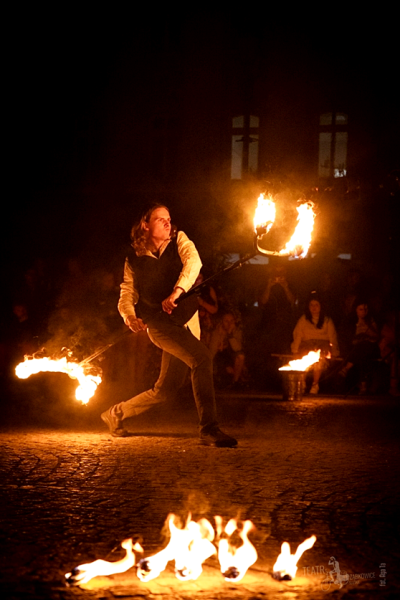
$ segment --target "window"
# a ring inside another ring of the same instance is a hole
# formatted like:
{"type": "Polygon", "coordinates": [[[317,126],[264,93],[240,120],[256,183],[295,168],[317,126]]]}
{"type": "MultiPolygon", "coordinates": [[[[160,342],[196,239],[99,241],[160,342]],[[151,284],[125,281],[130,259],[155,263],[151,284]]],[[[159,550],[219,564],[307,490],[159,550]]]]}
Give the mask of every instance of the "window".
{"type": "Polygon", "coordinates": [[[348,134],[347,130],[348,120],[348,116],[343,113],[325,113],[320,116],[319,151],[319,156],[318,171],[319,177],[327,178],[332,177],[345,177],[347,174],[347,154],[348,134]]]}
{"type": "Polygon", "coordinates": [[[256,173],[258,169],[258,155],[259,133],[259,118],[253,115],[248,115],[244,116],[237,116],[232,119],[231,166],[231,179],[242,179],[244,174],[251,172],[256,173]]]}

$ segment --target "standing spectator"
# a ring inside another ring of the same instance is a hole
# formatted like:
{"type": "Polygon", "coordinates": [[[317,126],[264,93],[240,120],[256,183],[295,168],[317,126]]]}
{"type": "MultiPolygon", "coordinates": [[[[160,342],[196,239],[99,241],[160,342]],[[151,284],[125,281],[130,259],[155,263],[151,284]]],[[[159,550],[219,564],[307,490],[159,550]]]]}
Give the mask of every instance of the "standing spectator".
{"type": "Polygon", "coordinates": [[[287,279],[286,266],[280,265],[274,267],[268,280],[266,288],[262,292],[260,298],[260,305],[263,311],[261,326],[265,333],[263,345],[267,348],[269,352],[287,353],[289,349],[294,322],[294,311],[296,299],[287,279]]]}
{"type": "Polygon", "coordinates": [[[336,328],[340,326],[340,297],[331,275],[328,271],[323,271],[319,277],[317,285],[317,293],[327,316],[331,317],[334,323],[336,328]]]}
{"type": "Polygon", "coordinates": [[[342,298],[341,306],[343,319],[345,319],[350,316],[355,309],[355,302],[360,296],[365,295],[365,288],[366,288],[361,271],[356,268],[351,268],[347,274],[346,282],[342,298]]]}

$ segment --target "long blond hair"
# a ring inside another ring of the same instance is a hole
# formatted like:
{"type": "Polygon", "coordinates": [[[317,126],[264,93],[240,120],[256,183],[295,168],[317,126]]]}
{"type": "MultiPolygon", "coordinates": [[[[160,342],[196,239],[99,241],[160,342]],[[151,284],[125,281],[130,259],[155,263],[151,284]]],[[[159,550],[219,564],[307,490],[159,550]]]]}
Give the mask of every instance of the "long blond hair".
{"type": "MultiPolygon", "coordinates": [[[[163,204],[159,203],[153,203],[142,215],[139,221],[132,226],[131,233],[131,244],[135,251],[138,256],[145,254],[146,250],[147,233],[144,226],[149,223],[152,214],[156,209],[163,208],[169,211],[169,208],[163,204]]],[[[176,233],[176,227],[172,225],[171,230],[171,238],[175,237],[176,233]]]]}

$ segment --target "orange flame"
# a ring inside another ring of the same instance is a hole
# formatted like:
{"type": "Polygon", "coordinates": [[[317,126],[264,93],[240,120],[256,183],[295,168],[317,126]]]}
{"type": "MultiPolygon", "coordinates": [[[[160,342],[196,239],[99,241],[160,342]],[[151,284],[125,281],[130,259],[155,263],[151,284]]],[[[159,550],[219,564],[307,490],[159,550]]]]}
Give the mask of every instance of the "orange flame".
{"type": "Polygon", "coordinates": [[[316,351],[311,351],[306,355],[300,359],[289,361],[288,365],[285,365],[279,368],[280,371],[305,371],[314,364],[320,360],[320,355],[321,351],[320,350],[316,351]]]}
{"type": "Polygon", "coordinates": [[[140,580],[146,582],[156,578],[166,567],[169,561],[175,560],[175,573],[178,579],[184,580],[197,579],[202,571],[202,563],[217,551],[211,542],[214,538],[214,531],[211,525],[206,519],[202,519],[196,523],[191,520],[190,514],[184,527],[180,528],[175,525],[176,515],[172,514],[168,516],[168,524],[171,535],[170,541],[166,547],[158,553],[154,555],[139,561],[138,566],[137,574],[140,580]]]}
{"type": "MultiPolygon", "coordinates": [[[[314,203],[310,201],[301,203],[297,208],[298,215],[296,227],[291,239],[281,251],[270,251],[258,248],[261,253],[279,256],[287,256],[291,255],[299,258],[303,258],[307,255],[311,242],[315,216],[314,203]]],[[[255,211],[254,220],[254,228],[258,239],[269,232],[275,222],[276,210],[275,204],[270,194],[267,199],[262,193],[258,199],[258,204],[255,211]]]]}
{"type": "Polygon", "coordinates": [[[25,379],[31,375],[41,372],[57,372],[67,374],[70,378],[78,380],[79,384],[75,393],[76,399],[82,402],[82,404],[87,404],[89,400],[94,394],[98,386],[101,382],[102,377],[86,373],[84,368],[78,363],[70,362],[64,357],[60,359],[52,359],[47,357],[41,358],[33,358],[25,356],[24,361],[17,365],[15,371],[18,378],[25,379]]]}
{"type": "Polygon", "coordinates": [[[254,228],[258,236],[258,230],[264,228],[266,229],[265,233],[268,233],[272,226],[275,220],[275,216],[276,212],[275,204],[271,196],[269,194],[268,198],[265,198],[264,194],[260,194],[257,207],[255,211],[254,220],[254,228]]]}
{"type": "Polygon", "coordinates": [[[242,579],[250,566],[256,562],[258,556],[255,548],[248,538],[248,533],[255,528],[253,524],[250,520],[244,521],[242,528],[238,529],[238,524],[235,519],[231,519],[223,530],[222,519],[220,516],[215,516],[218,532],[220,537],[218,551],[218,556],[222,573],[226,581],[232,582],[236,582],[242,579]],[[236,548],[230,544],[229,539],[236,530],[243,543],[240,547],[236,548]]]}
{"type": "Polygon", "coordinates": [[[93,561],[95,562],[79,565],[78,567],[74,568],[72,572],[64,574],[68,584],[73,585],[80,585],[86,583],[96,576],[108,576],[113,574],[126,572],[128,570],[135,564],[135,555],[133,551],[134,550],[141,552],[143,551],[140,544],[136,543],[134,547],[132,544],[132,539],[127,539],[121,542],[121,546],[125,549],[126,553],[125,557],[118,561],[111,562],[100,559],[93,561]]]}
{"type": "Polygon", "coordinates": [[[291,239],[286,245],[284,249],[280,251],[280,255],[293,255],[302,258],[306,256],[311,243],[313,227],[314,227],[315,214],[313,202],[309,201],[302,204],[297,207],[298,216],[297,219],[298,223],[291,239]]]}
{"type": "Polygon", "coordinates": [[[287,579],[292,579],[296,576],[297,568],[297,563],[304,552],[312,547],[317,539],[315,535],[312,536],[299,545],[294,555],[291,554],[290,545],[288,542],[283,542],[281,549],[281,553],[278,557],[273,569],[274,577],[280,579],[286,578],[287,579]]]}
{"type": "Polygon", "coordinates": [[[206,519],[200,519],[198,522],[190,521],[187,526],[191,534],[191,539],[188,545],[183,547],[175,558],[175,573],[178,579],[183,580],[194,580],[198,578],[202,572],[202,565],[205,560],[216,553],[216,549],[212,542],[214,538],[214,530],[210,522],[206,519]]]}

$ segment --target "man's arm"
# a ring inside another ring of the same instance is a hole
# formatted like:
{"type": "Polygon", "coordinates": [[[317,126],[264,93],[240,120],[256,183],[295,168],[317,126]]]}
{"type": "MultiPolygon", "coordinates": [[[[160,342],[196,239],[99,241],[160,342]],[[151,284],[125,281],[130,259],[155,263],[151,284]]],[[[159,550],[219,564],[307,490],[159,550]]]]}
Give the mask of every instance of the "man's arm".
{"type": "Polygon", "coordinates": [[[183,264],[183,267],[175,286],[180,288],[186,293],[194,284],[199,274],[202,264],[200,257],[194,244],[181,230],[177,237],[177,244],[178,252],[183,264]]]}
{"type": "Polygon", "coordinates": [[[126,325],[135,333],[146,329],[146,326],[141,319],[136,317],[135,305],[138,300],[138,293],[135,287],[134,274],[127,258],[124,267],[124,272],[123,281],[120,286],[120,296],[118,304],[118,309],[126,325]]]}
{"type": "Polygon", "coordinates": [[[183,293],[189,291],[195,282],[200,271],[202,264],[200,257],[194,244],[181,230],[177,237],[177,244],[178,252],[183,264],[182,270],[172,292],[162,303],[163,310],[171,315],[172,310],[177,306],[175,302],[178,297],[183,293]]]}

